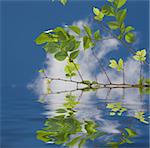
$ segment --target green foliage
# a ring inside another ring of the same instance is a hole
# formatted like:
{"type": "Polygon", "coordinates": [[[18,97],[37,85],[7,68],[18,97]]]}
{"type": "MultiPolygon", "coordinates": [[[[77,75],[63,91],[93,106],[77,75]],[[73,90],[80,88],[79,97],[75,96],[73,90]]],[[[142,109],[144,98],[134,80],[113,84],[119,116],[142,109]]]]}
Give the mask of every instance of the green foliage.
{"type": "Polygon", "coordinates": [[[57,36],[46,33],[42,33],[35,39],[35,43],[39,45],[49,42],[57,42],[58,41],[57,36]]]}
{"type": "Polygon", "coordinates": [[[65,66],[64,70],[66,74],[66,77],[70,78],[77,75],[76,74],[77,69],[81,68],[80,67],[80,65],[78,64],[74,64],[73,62],[69,62],[68,60],[68,64],[65,66]],[[76,65],[76,66],[75,67],[75,65],[76,65]]]}
{"type": "Polygon", "coordinates": [[[83,39],[83,45],[84,49],[87,49],[93,46],[94,45],[91,39],[92,38],[87,37],[89,36],[84,36],[83,39]]]}
{"type": "Polygon", "coordinates": [[[135,60],[140,61],[145,61],[146,59],[146,50],[145,49],[137,51],[133,57],[135,60]]]}
{"type": "Polygon", "coordinates": [[[67,52],[63,51],[59,51],[61,52],[57,52],[55,55],[55,57],[58,61],[62,61],[65,60],[68,55],[67,56],[67,52]]]}
{"type": "Polygon", "coordinates": [[[102,21],[104,17],[104,16],[103,12],[98,9],[99,8],[93,7],[93,12],[95,15],[94,19],[100,21],[102,21]]]}
{"type": "Polygon", "coordinates": [[[98,29],[94,34],[94,40],[98,41],[99,40],[101,39],[100,32],[98,29]]]}
{"type": "Polygon", "coordinates": [[[119,24],[119,25],[123,25],[122,24],[124,21],[126,17],[127,11],[127,9],[122,9],[124,10],[119,10],[116,17],[117,21],[119,24]]]}
{"type": "Polygon", "coordinates": [[[134,117],[141,121],[142,122],[146,124],[147,124],[149,123],[145,120],[144,113],[143,111],[139,111],[141,112],[136,112],[134,117]]]}
{"type": "Polygon", "coordinates": [[[45,70],[43,69],[41,69],[37,72],[41,73],[45,73],[45,70]]]}
{"type": "Polygon", "coordinates": [[[127,43],[133,43],[135,41],[135,37],[136,38],[134,33],[129,32],[125,35],[125,39],[127,43]]]}
{"type": "Polygon", "coordinates": [[[70,29],[77,34],[80,35],[81,31],[79,27],[77,26],[69,26],[70,29]]]}
{"type": "Polygon", "coordinates": [[[114,0],[113,2],[115,7],[117,8],[121,8],[124,4],[125,6],[125,4],[127,0],[114,0]]]}
{"type": "Polygon", "coordinates": [[[56,53],[59,49],[60,48],[58,44],[56,43],[55,43],[51,42],[53,43],[48,43],[43,47],[45,51],[46,52],[51,54],[56,53]]]}
{"type": "Polygon", "coordinates": [[[75,58],[79,55],[80,51],[79,50],[72,52],[70,55],[70,59],[72,60],[77,59],[75,58]]]}
{"type": "Polygon", "coordinates": [[[114,22],[109,22],[107,23],[110,29],[115,30],[119,28],[119,26],[118,22],[116,22],[112,21],[114,22]]]}
{"type": "Polygon", "coordinates": [[[127,33],[134,30],[134,27],[130,26],[127,26],[125,29],[125,33],[127,33]]]}
{"type": "Polygon", "coordinates": [[[116,114],[120,116],[121,116],[123,112],[125,112],[127,109],[123,107],[122,108],[121,102],[117,102],[115,103],[111,103],[107,104],[106,108],[112,109],[111,110],[110,115],[112,116],[116,114]]]}
{"type": "Polygon", "coordinates": [[[104,15],[111,16],[115,16],[115,11],[113,7],[109,5],[104,5],[102,8],[102,12],[104,15]]]}
{"type": "Polygon", "coordinates": [[[112,68],[117,69],[115,70],[119,71],[123,70],[123,63],[124,63],[122,59],[120,58],[118,62],[118,64],[116,60],[110,60],[110,62],[109,66],[112,68]]]}
{"type": "MultiPolygon", "coordinates": [[[[59,61],[63,61],[67,58],[69,58],[69,54],[72,60],[76,58],[79,54],[79,50],[76,49],[78,49],[80,45],[80,41],[77,40],[75,36],[71,35],[67,29],[67,32],[64,28],[60,27],[56,27],[53,31],[52,29],[49,33],[42,33],[35,41],[38,45],[46,43],[43,47],[46,53],[54,54],[54,57],[59,61]]],[[[80,29],[76,26],[70,26],[69,28],[78,34],[80,34],[80,29]]]]}
{"type": "Polygon", "coordinates": [[[84,29],[90,39],[92,36],[92,32],[89,26],[84,26],[84,29]]]}

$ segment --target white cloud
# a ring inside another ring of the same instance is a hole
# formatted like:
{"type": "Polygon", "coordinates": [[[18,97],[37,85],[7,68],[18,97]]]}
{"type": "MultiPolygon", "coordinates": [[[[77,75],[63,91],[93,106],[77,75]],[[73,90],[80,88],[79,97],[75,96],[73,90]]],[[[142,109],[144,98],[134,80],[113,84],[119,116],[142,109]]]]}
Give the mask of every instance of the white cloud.
{"type": "MultiPolygon", "coordinates": [[[[78,110],[77,117],[83,119],[87,118],[91,118],[100,119],[103,123],[103,129],[108,131],[108,126],[110,132],[114,133],[118,133],[117,127],[119,126],[118,122],[114,127],[112,122],[107,120],[103,120],[102,113],[101,111],[97,111],[97,107],[96,109],[92,98],[95,92],[90,93],[90,92],[87,93],[85,92],[80,100],[80,105],[78,106],[78,110]]],[[[95,74],[97,75],[97,79],[101,82],[108,83],[108,81],[104,72],[100,72],[97,68],[98,64],[90,49],[85,51],[83,49],[82,42],[80,48],[81,53],[77,61],[81,66],[81,73],[84,79],[95,80],[95,74]]],[[[104,101],[112,102],[115,100],[122,101],[123,103],[128,109],[136,111],[143,110],[143,104],[140,99],[139,94],[137,89],[130,89],[125,91],[125,98],[121,100],[122,96],[122,89],[115,89],[110,91],[110,93],[104,101]]],[[[46,72],[49,77],[60,78],[65,78],[64,67],[66,64],[66,62],[60,62],[54,59],[51,55],[47,55],[45,62],[47,65],[46,72]]],[[[110,39],[99,42],[95,50],[97,55],[99,59],[105,59],[106,55],[113,51],[118,49],[119,43],[116,39],[110,39]]],[[[133,83],[133,84],[137,82],[139,78],[139,69],[140,65],[134,60],[128,58],[125,62],[125,77],[127,83],[133,83]]],[[[54,110],[55,110],[59,107],[61,107],[64,101],[65,94],[59,94],[57,95],[51,95],[46,97],[46,105],[45,105],[47,112],[44,113],[49,117],[54,114],[54,110]]],[[[40,74],[34,82],[28,85],[28,88],[33,89],[41,98],[41,94],[45,93],[47,85],[45,81],[42,78],[40,74]]],[[[53,81],[50,88],[54,91],[71,90],[76,88],[76,85],[72,83],[66,83],[59,81],[53,81]]],[[[122,83],[122,73],[119,73],[112,69],[108,68],[106,70],[112,82],[117,83],[122,83]]],[[[96,94],[98,99],[105,99],[108,91],[108,89],[99,89],[96,94]]],[[[90,25],[86,19],[85,21],[79,20],[81,21],[74,22],[73,25],[76,25],[83,29],[83,25],[90,25]]],[[[79,76],[74,79],[76,80],[80,80],[79,76]]],[[[75,93],[78,97],[80,94],[80,92],[75,93]]]]}

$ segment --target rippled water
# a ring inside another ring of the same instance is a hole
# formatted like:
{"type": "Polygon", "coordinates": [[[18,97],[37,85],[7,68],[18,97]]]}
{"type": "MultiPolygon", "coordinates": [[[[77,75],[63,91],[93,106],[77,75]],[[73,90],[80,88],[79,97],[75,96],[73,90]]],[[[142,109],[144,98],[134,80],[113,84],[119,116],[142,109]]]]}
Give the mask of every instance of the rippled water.
{"type": "MultiPolygon", "coordinates": [[[[80,99],[76,98],[76,102],[77,101],[81,102],[75,106],[74,109],[71,107],[74,111],[73,116],[74,120],[85,124],[89,121],[96,124],[96,128],[91,126],[91,130],[96,130],[96,132],[103,132],[102,136],[99,137],[92,140],[87,140],[83,147],[89,147],[87,148],[96,147],[101,148],[108,147],[107,143],[114,141],[118,141],[121,137],[121,133],[125,132],[125,128],[129,129],[136,133],[136,134],[130,137],[128,143],[122,144],[118,147],[133,148],[131,147],[144,148],[149,148],[149,128],[148,124],[146,124],[133,117],[135,112],[144,111],[146,122],[148,119],[148,107],[149,109],[148,100],[148,96],[146,95],[142,98],[136,99],[135,97],[135,101],[127,101],[127,98],[121,98],[111,99],[111,92],[108,98],[102,98],[98,97],[98,91],[96,96],[94,92],[85,92],[80,99]],[[106,107],[108,103],[114,103],[117,102],[122,102],[123,107],[127,108],[127,112],[123,112],[121,116],[116,115],[110,116],[110,109],[106,107]]],[[[42,139],[37,136],[37,131],[44,129],[44,122],[63,113],[56,113],[56,109],[62,108],[67,109],[62,105],[68,102],[62,97],[66,95],[65,94],[49,96],[42,104],[36,101],[36,99],[31,99],[35,95],[28,93],[24,96],[22,92],[29,91],[22,87],[14,87],[16,88],[9,87],[5,87],[2,92],[4,97],[9,99],[9,101],[6,105],[7,100],[3,100],[2,105],[2,147],[9,147],[14,148],[23,147],[21,148],[30,147],[28,148],[37,147],[41,148],[48,147],[65,147],[65,142],[59,145],[52,144],[52,142],[49,143],[41,141],[42,139]],[[22,102],[19,102],[20,98],[22,98],[22,102]]],[[[85,137],[86,133],[85,129],[74,134],[71,134],[70,138],[77,136],[85,137]]],[[[69,121],[64,120],[64,125],[68,122],[67,127],[70,132],[74,125],[68,115],[69,121]]],[[[50,122],[50,125],[56,127],[52,129],[54,130],[58,127],[50,122]]],[[[129,98],[129,100],[133,99],[134,98],[129,98]]],[[[59,122],[63,120],[63,117],[59,122]]],[[[63,130],[66,127],[62,127],[63,130]]],[[[70,140],[68,138],[67,142],[70,140]]],[[[128,90],[125,91],[128,93],[128,90]]],[[[136,88],[134,91],[136,92],[136,88]]]]}

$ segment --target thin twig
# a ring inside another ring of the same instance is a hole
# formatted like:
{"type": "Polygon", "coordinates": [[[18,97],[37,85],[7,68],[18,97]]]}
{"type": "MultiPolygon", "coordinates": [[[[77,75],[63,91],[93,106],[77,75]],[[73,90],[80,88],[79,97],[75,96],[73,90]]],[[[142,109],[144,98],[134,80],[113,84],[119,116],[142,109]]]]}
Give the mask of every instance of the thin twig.
{"type": "MultiPolygon", "coordinates": [[[[123,40],[119,39],[118,40],[118,36],[110,31],[104,24],[105,23],[100,22],[100,23],[104,30],[111,34],[112,36],[125,46],[129,51],[131,53],[134,55],[135,55],[135,52],[133,48],[126,44],[123,40]]],[[[145,60],[144,63],[148,66],[150,66],[149,63],[148,64],[145,60]]]]}
{"type": "Polygon", "coordinates": [[[92,47],[91,51],[92,49],[92,53],[95,58],[98,62],[100,67],[105,74],[110,84],[112,84],[110,79],[105,69],[101,63],[100,59],[98,58],[93,49],[92,47]]]}
{"type": "Polygon", "coordinates": [[[84,81],[84,80],[79,70],[73,60],[72,62],[74,65],[79,75],[81,80],[84,81]]]}

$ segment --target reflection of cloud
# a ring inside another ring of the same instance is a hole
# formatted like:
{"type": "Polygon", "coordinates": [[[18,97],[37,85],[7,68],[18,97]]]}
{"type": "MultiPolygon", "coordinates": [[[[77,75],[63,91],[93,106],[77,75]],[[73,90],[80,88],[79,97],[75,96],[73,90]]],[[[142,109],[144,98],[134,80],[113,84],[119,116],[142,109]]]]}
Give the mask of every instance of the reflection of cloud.
{"type": "MultiPolygon", "coordinates": [[[[98,64],[93,55],[90,49],[85,51],[83,49],[82,43],[81,42],[80,50],[81,52],[79,57],[77,60],[77,64],[78,62],[81,66],[81,72],[85,80],[89,79],[90,80],[95,80],[95,73],[96,73],[98,81],[103,82],[107,82],[106,75],[102,72],[98,72],[100,71],[96,68],[98,64]]],[[[143,106],[143,104],[140,99],[139,94],[137,89],[129,89],[125,91],[125,98],[121,100],[123,91],[122,89],[113,89],[107,97],[107,101],[109,102],[113,102],[115,100],[123,102],[124,106],[132,110],[138,111],[143,109],[142,104],[143,106]]],[[[94,91],[93,93],[85,92],[82,97],[80,102],[81,102],[79,106],[78,107],[78,112],[77,116],[80,118],[93,118],[93,117],[102,119],[102,112],[96,110],[94,102],[92,98],[94,91]]],[[[45,70],[47,74],[49,77],[60,78],[65,78],[64,67],[66,64],[66,62],[60,62],[54,59],[51,55],[47,55],[45,62],[47,64],[47,68],[45,70]]],[[[109,40],[100,41],[95,49],[97,55],[100,59],[104,59],[111,51],[117,50],[119,43],[116,39],[107,39],[109,40]]],[[[128,58],[125,62],[125,78],[127,83],[133,83],[133,84],[137,82],[139,78],[139,70],[140,65],[135,61],[128,58]]],[[[60,94],[56,95],[51,95],[47,97],[46,98],[46,108],[47,112],[45,113],[47,116],[51,116],[56,108],[61,107],[64,102],[64,100],[65,94],[60,94]]],[[[47,84],[42,78],[40,74],[33,83],[28,85],[28,88],[32,88],[41,98],[41,94],[44,94],[46,90],[47,84]]],[[[76,88],[76,85],[71,83],[66,83],[59,81],[53,81],[51,85],[51,89],[54,91],[69,90],[76,88]]],[[[121,71],[120,73],[112,69],[108,68],[106,70],[112,82],[117,83],[122,83],[122,75],[121,71]]],[[[112,126],[114,125],[106,120],[102,120],[106,123],[103,126],[103,130],[107,130],[109,126],[109,132],[115,133],[119,131],[115,129],[120,125],[112,126]]],[[[97,92],[97,97],[101,99],[105,99],[108,89],[99,89],[97,92]]],[[[83,29],[83,25],[88,24],[87,20],[84,21],[80,20],[80,21],[73,23],[73,24],[78,26],[83,29]]],[[[80,80],[80,78],[76,76],[75,80],[80,80]]],[[[80,96],[80,92],[76,92],[76,95],[80,96]]]]}

